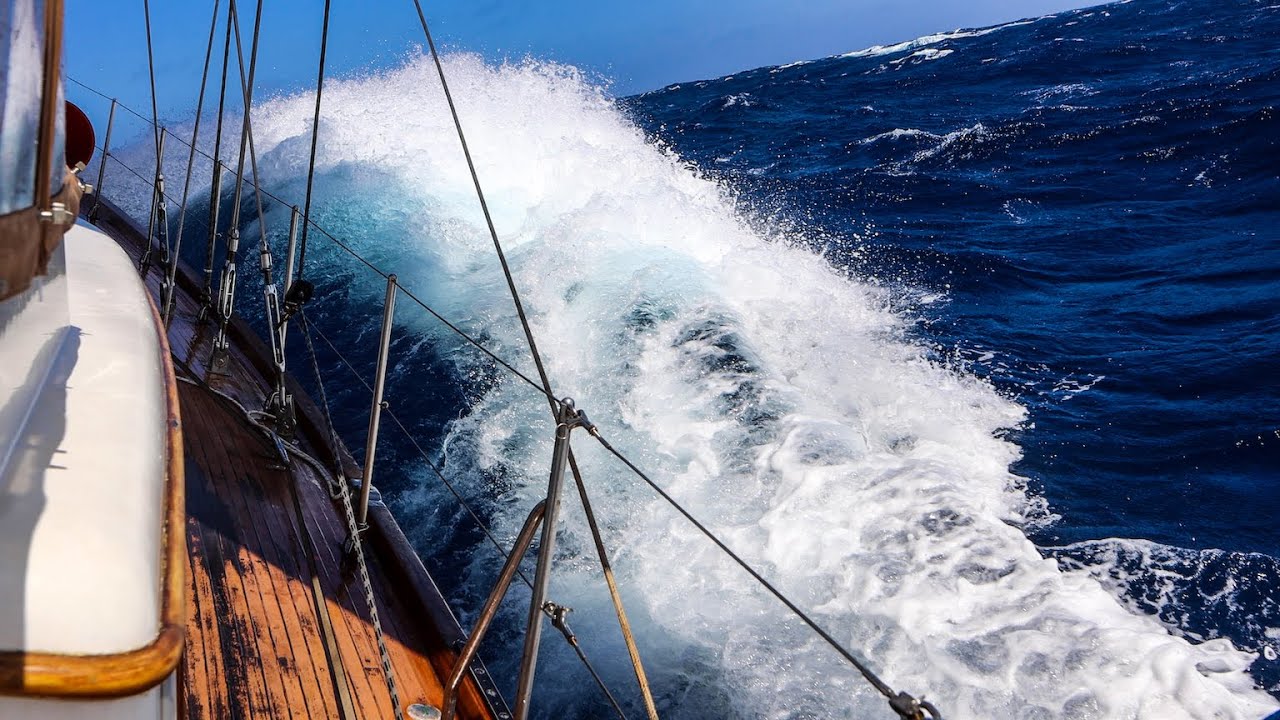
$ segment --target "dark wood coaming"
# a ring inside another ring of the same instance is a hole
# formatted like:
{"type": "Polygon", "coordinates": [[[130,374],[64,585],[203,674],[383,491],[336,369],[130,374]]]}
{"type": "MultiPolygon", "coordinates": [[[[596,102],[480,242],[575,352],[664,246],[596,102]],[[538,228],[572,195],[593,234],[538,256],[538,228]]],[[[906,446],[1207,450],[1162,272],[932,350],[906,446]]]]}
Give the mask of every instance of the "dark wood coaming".
{"type": "MultiPolygon", "coordinates": [[[[436,704],[439,679],[449,676],[465,636],[439,590],[388,509],[382,507],[370,508],[366,550],[370,557],[380,609],[404,703],[425,699],[436,704]],[[414,675],[433,676],[432,680],[413,680],[414,675]]],[[[314,683],[290,677],[278,688],[260,687],[238,707],[229,687],[210,687],[204,697],[196,698],[202,680],[220,669],[207,665],[217,659],[205,656],[196,667],[190,652],[200,632],[220,645],[251,638],[197,602],[214,594],[208,573],[196,572],[195,563],[209,561],[208,533],[199,527],[194,506],[186,529],[193,545],[187,562],[192,562],[188,654],[181,671],[188,688],[180,696],[184,717],[219,717],[241,715],[256,717],[339,717],[333,696],[314,692],[328,682],[317,666],[314,683]]],[[[360,657],[364,668],[347,668],[348,686],[359,701],[357,716],[390,716],[379,667],[369,669],[370,659],[359,650],[373,647],[371,630],[364,618],[362,591],[343,598],[340,551],[345,526],[339,510],[323,491],[323,502],[304,492],[304,507],[331,618],[343,658],[360,657]]],[[[280,622],[265,624],[271,645],[279,638],[315,658],[323,654],[316,645],[319,638],[304,627],[311,595],[298,576],[305,575],[301,558],[276,558],[279,568],[265,557],[226,546],[227,538],[215,538],[220,550],[235,549],[235,557],[245,559],[247,571],[225,581],[236,585],[248,608],[280,622]]],[[[290,374],[285,381],[296,402],[299,437],[310,452],[328,467],[340,463],[349,478],[361,473],[344,446],[333,447],[321,411],[290,374]]],[[[268,347],[238,316],[228,326],[236,360],[252,372],[263,389],[275,372],[268,347]]],[[[142,251],[143,235],[119,209],[104,201],[98,209],[98,223],[135,257],[142,251]]],[[[201,389],[184,384],[179,389],[184,408],[191,407],[188,428],[221,412],[213,395],[200,399],[201,389]]],[[[265,546],[282,550],[300,539],[297,523],[263,522],[254,530],[265,546]]],[[[461,688],[459,707],[462,717],[488,718],[493,715],[477,683],[468,675],[461,688]]],[[[257,452],[257,468],[249,468],[251,454],[230,458],[230,464],[259,477],[260,488],[271,482],[260,467],[274,451],[259,434],[251,433],[262,445],[257,452]]],[[[201,288],[195,272],[181,264],[175,290],[176,303],[195,304],[201,288]]],[[[188,458],[187,467],[218,466],[207,454],[223,452],[205,445],[188,458]]],[[[235,507],[247,519],[261,510],[242,496],[235,507]]],[[[187,477],[192,493],[209,475],[205,467],[187,477]]],[[[151,290],[159,290],[155,271],[148,277],[151,290]]],[[[304,475],[313,474],[303,463],[293,463],[304,475]]],[[[179,332],[177,312],[170,333],[179,332]]],[[[193,449],[194,435],[189,429],[188,447],[193,449]]],[[[259,658],[259,663],[285,658],[259,658]]],[[[312,478],[321,487],[324,479],[312,478]]]]}
{"type": "Polygon", "coordinates": [[[185,521],[185,490],[183,440],[176,380],[167,336],[154,302],[148,293],[149,306],[159,342],[160,362],[164,379],[166,407],[166,448],[160,571],[160,623],[155,639],[143,647],[123,653],[91,655],[78,655],[14,651],[0,651],[0,695],[73,698],[108,698],[137,694],[156,686],[172,673],[178,664],[186,640],[186,534],[182,531],[185,521]]]}

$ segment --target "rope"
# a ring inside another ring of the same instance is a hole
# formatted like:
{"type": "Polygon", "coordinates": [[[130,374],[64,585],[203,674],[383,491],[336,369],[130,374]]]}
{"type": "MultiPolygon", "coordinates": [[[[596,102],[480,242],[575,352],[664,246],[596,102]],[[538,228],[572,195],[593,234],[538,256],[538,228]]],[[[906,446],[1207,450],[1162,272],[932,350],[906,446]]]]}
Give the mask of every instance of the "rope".
{"type": "Polygon", "coordinates": [[[318,68],[316,99],[313,120],[310,154],[303,214],[304,220],[300,242],[300,251],[298,269],[298,281],[304,278],[309,222],[312,198],[312,193],[316,162],[319,123],[324,80],[330,12],[330,0],[325,0],[322,30],[322,38],[318,68]]]}
{"type": "MultiPolygon", "coordinates": [[[[221,0],[215,0],[214,5],[195,118],[180,208],[178,229],[172,253],[175,258],[179,255],[182,243],[186,212],[204,101],[206,88],[221,0]]],[[[172,311],[174,287],[178,264],[175,260],[169,264],[162,302],[162,313],[166,327],[168,327],[172,311]]]]}

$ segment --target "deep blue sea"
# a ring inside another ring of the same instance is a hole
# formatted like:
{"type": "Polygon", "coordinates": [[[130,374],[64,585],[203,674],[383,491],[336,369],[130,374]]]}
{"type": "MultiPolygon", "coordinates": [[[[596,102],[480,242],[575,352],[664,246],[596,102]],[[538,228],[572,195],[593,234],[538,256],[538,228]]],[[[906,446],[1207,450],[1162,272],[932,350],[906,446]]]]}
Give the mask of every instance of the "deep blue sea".
{"type": "MultiPolygon", "coordinates": [[[[812,250],[855,277],[887,287],[934,358],[982,377],[1029,412],[1010,436],[1023,452],[1013,467],[1058,517],[1028,534],[1047,556],[1100,569],[1125,598],[1198,637],[1228,637],[1251,649],[1276,644],[1280,618],[1280,233],[1280,6],[1264,2],[1154,2],[1137,0],[983,30],[963,30],[805,63],[747,71],[719,79],[676,85],[625,101],[644,129],[704,172],[737,190],[756,217],[804,226],[812,250]],[[1109,538],[1141,538],[1167,547],[1156,549],[1105,542],[1109,538]]],[[[1280,689],[1280,666],[1265,662],[1254,671],[1273,692],[1280,689]]]]}
{"type": "Polygon", "coordinates": [[[805,227],[814,250],[843,270],[890,288],[940,360],[959,361],[1029,409],[1028,422],[1015,436],[1025,455],[1014,470],[1034,480],[1062,520],[1035,537],[1046,545],[1119,535],[1136,536],[1186,548],[1280,555],[1280,374],[1280,241],[1271,227],[1280,217],[1280,8],[1256,2],[1130,2],[987,30],[948,33],[844,56],[674,86],[625,101],[644,129],[709,175],[736,189],[755,214],[805,227]],[[921,293],[941,299],[921,304],[921,293]]]}
{"type": "MultiPolygon", "coordinates": [[[[1251,0],[1136,0],[980,29],[964,29],[615,99],[598,78],[536,59],[497,65],[468,54],[444,59],[477,168],[557,392],[574,397],[613,443],[897,689],[927,695],[950,718],[1261,718],[1276,709],[1280,677],[1280,6],[1251,0]]],[[[580,433],[574,441],[664,718],[878,718],[890,711],[853,671],[625,469],[580,433]]],[[[430,61],[415,55],[399,67],[326,84],[314,218],[324,228],[501,357],[533,371],[430,61]]],[[[544,400],[400,294],[387,396],[398,423],[384,418],[376,481],[466,627],[471,625],[502,560],[418,451],[420,447],[506,546],[546,486],[552,428],[544,400]]],[[[550,596],[568,606],[582,645],[632,717],[643,715],[577,500],[568,495],[550,596]]],[[[371,377],[384,280],[316,232],[304,272],[319,288],[307,314],[360,375],[371,377]]],[[[254,109],[255,140],[265,189],[302,204],[314,95],[272,96],[254,109]]],[[[538,718],[608,718],[610,710],[555,631],[547,630],[535,700],[538,718]]],[[[364,446],[369,392],[326,343],[315,340],[339,431],[357,454],[364,446]]],[[[483,654],[511,698],[527,591],[517,583],[483,654]]],[[[259,229],[247,198],[239,309],[252,316],[262,301],[253,252],[259,229]]],[[[148,191],[116,167],[107,192],[145,216],[148,191]]],[[[270,241],[281,254],[290,213],[272,200],[265,214],[270,241]]],[[[316,391],[296,327],[289,342],[291,369],[316,391]]],[[[145,170],[152,161],[142,140],[118,157],[145,170]]],[[[188,231],[203,239],[207,189],[188,231]]],[[[188,262],[203,264],[201,238],[184,247],[188,262]]]]}

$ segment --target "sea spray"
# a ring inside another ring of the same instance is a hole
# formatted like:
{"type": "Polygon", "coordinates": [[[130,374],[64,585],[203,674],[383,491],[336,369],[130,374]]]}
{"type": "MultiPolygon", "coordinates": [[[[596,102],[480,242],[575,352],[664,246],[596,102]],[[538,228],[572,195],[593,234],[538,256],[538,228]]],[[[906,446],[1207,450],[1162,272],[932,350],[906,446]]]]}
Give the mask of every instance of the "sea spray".
{"type": "MultiPolygon", "coordinates": [[[[1094,577],[1044,558],[1020,529],[1043,505],[1009,469],[1021,453],[1004,432],[1024,422],[1025,411],[982,379],[939,361],[909,332],[912,318],[894,310],[884,288],[851,277],[803,247],[803,239],[763,230],[739,211],[732,192],[649,140],[601,90],[569,67],[532,61],[491,67],[472,55],[446,57],[446,68],[496,224],[558,394],[575,398],[612,442],[896,688],[926,694],[952,717],[1262,717],[1274,704],[1245,671],[1253,656],[1220,639],[1196,644],[1172,635],[1157,619],[1126,607],[1094,577]]],[[[575,445],[665,717],[878,717],[887,712],[882,700],[809,631],[624,469],[579,433],[575,445]]],[[[417,56],[393,71],[330,83],[321,120],[318,221],[498,353],[527,371],[530,364],[430,62],[417,56]]],[[[436,372],[476,383],[435,447],[442,467],[507,543],[545,488],[552,430],[545,402],[422,313],[400,313],[401,330],[430,345],[436,372]]],[[[570,619],[613,686],[628,697],[629,676],[581,514],[569,492],[550,597],[577,609],[570,619]]],[[[422,469],[417,492],[399,494],[393,509],[426,557],[461,552],[472,559],[440,583],[469,621],[501,562],[479,539],[428,518],[451,519],[454,500],[422,469]]],[[[299,195],[312,99],[306,94],[266,101],[255,114],[255,137],[266,184],[284,198],[299,195]]],[[[540,717],[593,716],[601,712],[571,653],[549,646],[536,699],[540,717]]],[[[311,271],[320,278],[352,277],[338,303],[367,316],[381,288],[329,244],[319,244],[311,271]]],[[[523,594],[517,588],[487,654],[509,679],[518,655],[523,594]]]]}

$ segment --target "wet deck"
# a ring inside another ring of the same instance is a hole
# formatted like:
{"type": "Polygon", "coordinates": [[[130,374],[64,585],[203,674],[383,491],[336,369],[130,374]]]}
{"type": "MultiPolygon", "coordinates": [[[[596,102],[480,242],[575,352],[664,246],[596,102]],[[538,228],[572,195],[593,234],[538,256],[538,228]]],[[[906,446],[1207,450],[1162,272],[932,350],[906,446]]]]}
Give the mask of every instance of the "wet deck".
{"type": "MultiPolygon", "coordinates": [[[[207,390],[183,384],[180,393],[184,424],[217,430],[187,442],[188,534],[191,585],[188,597],[188,622],[200,630],[189,634],[185,662],[188,717],[197,718],[264,717],[340,717],[335,682],[345,682],[358,717],[392,718],[390,701],[358,573],[342,570],[342,543],[346,533],[338,526],[320,479],[304,464],[285,472],[275,450],[258,432],[246,428],[241,412],[207,390]],[[332,677],[323,629],[330,624],[345,678],[332,677]],[[318,615],[312,580],[313,574],[324,596],[326,619],[318,615]]],[[[396,598],[375,561],[370,569],[377,595],[383,602],[383,628],[403,699],[422,699],[441,695],[440,684],[412,630],[398,625],[404,608],[386,606],[396,598]]]]}
{"type": "MultiPolygon", "coordinates": [[[[214,325],[196,323],[199,307],[188,285],[177,293],[169,338],[177,372],[186,456],[187,530],[189,573],[186,650],[181,670],[183,716],[191,718],[390,718],[394,715],[362,583],[353,562],[343,556],[347,524],[340,504],[332,500],[320,472],[296,458],[286,467],[277,446],[246,417],[243,408],[261,409],[269,391],[261,373],[261,348],[244,339],[233,348],[227,374],[208,374],[214,325]]],[[[441,675],[451,666],[457,629],[441,628],[439,602],[430,579],[406,569],[407,544],[384,510],[377,543],[365,542],[369,570],[402,707],[417,701],[441,706],[441,675]]],[[[353,464],[344,452],[299,432],[302,449],[330,464],[337,455],[352,476],[353,464]]],[[[460,699],[462,717],[491,717],[477,685],[468,678],[460,699]]],[[[142,248],[109,221],[104,226],[136,260],[142,248]]],[[[300,412],[315,421],[315,407],[299,393],[300,412]]],[[[147,276],[148,288],[158,297],[160,274],[155,268],[147,276]]]]}

